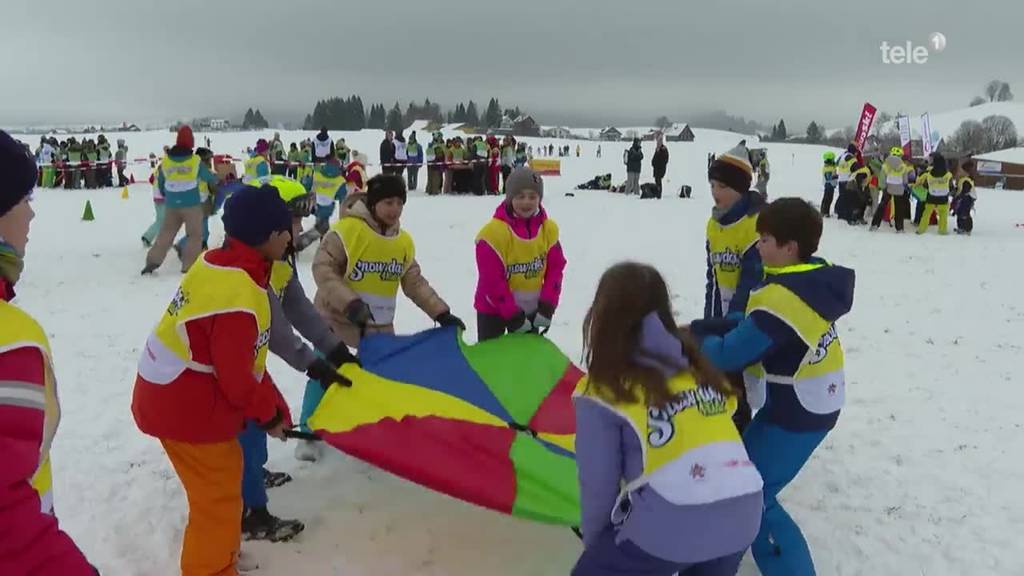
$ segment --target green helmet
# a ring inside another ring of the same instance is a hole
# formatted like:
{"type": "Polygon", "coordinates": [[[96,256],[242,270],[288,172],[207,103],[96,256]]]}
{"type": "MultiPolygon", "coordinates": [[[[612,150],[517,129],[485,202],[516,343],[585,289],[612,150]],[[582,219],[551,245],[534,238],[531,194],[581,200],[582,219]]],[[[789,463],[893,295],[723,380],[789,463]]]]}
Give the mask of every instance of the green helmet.
{"type": "Polygon", "coordinates": [[[308,191],[299,181],[285,176],[277,175],[272,175],[266,184],[276,188],[280,196],[286,203],[294,216],[301,218],[309,215],[313,212],[314,199],[314,195],[308,191]]]}
{"type": "Polygon", "coordinates": [[[823,155],[823,159],[827,161],[830,160],[834,160],[836,156],[834,152],[832,151],[826,151],[823,155]]]}

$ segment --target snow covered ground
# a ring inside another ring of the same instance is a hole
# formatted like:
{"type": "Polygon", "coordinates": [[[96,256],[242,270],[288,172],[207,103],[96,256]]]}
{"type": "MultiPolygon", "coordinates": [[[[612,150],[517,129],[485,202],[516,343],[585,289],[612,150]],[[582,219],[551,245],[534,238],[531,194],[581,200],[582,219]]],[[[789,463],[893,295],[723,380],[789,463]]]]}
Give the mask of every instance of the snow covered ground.
{"type": "MultiPolygon", "coordinates": [[[[1024,305],[1019,300],[1024,227],[1024,192],[981,190],[975,234],[970,238],[874,233],[828,220],[820,254],[858,271],[855,309],[840,325],[848,357],[849,401],[838,425],[797,480],[781,496],[810,541],[820,575],[1024,574],[1024,492],[1020,490],[1023,401],[1016,366],[1024,351],[1024,305]]],[[[158,443],[136,430],[129,409],[136,361],[142,344],[180,280],[174,255],[156,277],[139,278],[145,254],[138,238],[153,216],[148,185],[138,184],[123,201],[118,190],[77,191],[41,190],[34,197],[37,214],[18,301],[42,322],[53,342],[64,416],[53,451],[57,509],[63,525],[105,575],[163,575],[175,573],[186,507],[182,491],[158,443]],[[79,220],[86,198],[92,201],[96,222],[79,220]]],[[[272,441],[270,467],[293,474],[295,482],[271,492],[271,511],[306,521],[307,531],[291,544],[246,544],[262,565],[261,574],[382,576],[399,575],[566,575],[579,553],[579,542],[566,530],[511,519],[438,495],[335,452],[316,465],[295,462],[290,445],[272,441]]],[[[596,142],[582,142],[584,158],[563,158],[563,177],[546,179],[546,206],[559,223],[569,263],[563,297],[551,336],[572,358],[581,356],[581,321],[603,269],[624,258],[652,262],[668,276],[680,321],[701,314],[704,282],[704,227],[711,205],[705,178],[706,154],[733,147],[739,135],[699,130],[695,143],[671,143],[666,199],[646,201],[591,190],[564,196],[577,184],[605,171],[624,181],[621,143],[602,143],[603,159],[595,159],[596,142]],[[694,187],[694,199],[681,200],[671,193],[684,183],[694,187]]],[[[431,197],[413,194],[402,221],[415,238],[424,272],[475,334],[473,237],[494,209],[495,198],[431,197]]],[[[819,199],[821,147],[767,143],[773,171],[768,193],[819,199]]],[[[297,414],[305,379],[274,358],[269,366],[297,414]]],[[[174,141],[172,133],[124,134],[135,158],[174,141]]],[[[397,316],[400,332],[427,329],[431,321],[403,299],[397,316]]],[[[211,134],[215,150],[237,154],[256,140],[253,134],[211,134]]],[[[375,158],[380,132],[346,134],[349,144],[375,158]]],[[[310,251],[300,257],[301,278],[311,294],[310,251]]],[[[645,143],[644,181],[650,181],[651,143],[645,143]]],[[[286,143],[312,134],[281,132],[286,143]]],[[[148,166],[132,170],[141,183],[148,174],[148,166]]],[[[740,574],[758,573],[748,557],[740,574]]],[[[222,236],[219,220],[213,221],[213,243],[222,236]]]]}

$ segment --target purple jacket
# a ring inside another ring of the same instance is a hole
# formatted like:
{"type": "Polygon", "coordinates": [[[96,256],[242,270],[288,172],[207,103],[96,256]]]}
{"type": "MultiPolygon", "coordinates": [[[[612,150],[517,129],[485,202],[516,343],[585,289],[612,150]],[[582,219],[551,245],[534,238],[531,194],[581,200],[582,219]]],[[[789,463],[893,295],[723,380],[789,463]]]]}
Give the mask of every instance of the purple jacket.
{"type": "MultiPolygon", "coordinates": [[[[763,504],[761,491],[701,505],[675,505],[647,486],[642,486],[623,499],[619,512],[627,505],[629,512],[617,525],[617,542],[628,539],[647,553],[671,562],[701,562],[744,550],[750,545],[759,528],[763,504]]],[[[586,546],[594,545],[602,531],[613,523],[611,517],[619,497],[621,483],[634,481],[643,474],[643,450],[638,436],[630,422],[598,401],[584,396],[575,399],[577,425],[576,446],[582,513],[581,528],[586,546]]],[[[653,366],[672,376],[689,367],[679,341],[667,331],[656,315],[652,314],[644,322],[641,339],[641,351],[662,360],[653,366]]],[[[649,358],[637,359],[651,366],[649,358]]]]}

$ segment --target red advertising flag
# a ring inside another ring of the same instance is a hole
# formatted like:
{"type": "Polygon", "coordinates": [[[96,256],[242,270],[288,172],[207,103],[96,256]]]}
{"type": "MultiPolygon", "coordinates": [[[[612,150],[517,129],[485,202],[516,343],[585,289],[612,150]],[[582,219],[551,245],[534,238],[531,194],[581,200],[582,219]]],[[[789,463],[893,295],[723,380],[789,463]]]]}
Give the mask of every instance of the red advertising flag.
{"type": "Polygon", "coordinates": [[[865,102],[857,127],[855,142],[858,149],[863,153],[865,144],[874,120],[877,110],[874,106],[867,102],[865,102]]]}

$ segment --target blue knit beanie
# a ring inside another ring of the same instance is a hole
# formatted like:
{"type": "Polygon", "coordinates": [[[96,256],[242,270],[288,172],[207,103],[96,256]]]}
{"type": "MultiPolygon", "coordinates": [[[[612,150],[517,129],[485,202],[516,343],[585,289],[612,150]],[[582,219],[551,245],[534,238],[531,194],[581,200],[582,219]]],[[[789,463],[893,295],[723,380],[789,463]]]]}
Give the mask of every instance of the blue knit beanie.
{"type": "Polygon", "coordinates": [[[226,201],[222,218],[226,235],[251,247],[256,247],[266,242],[274,232],[292,231],[292,216],[287,204],[280,196],[277,189],[267,184],[259,188],[247,186],[233,193],[226,201]]]}
{"type": "Polygon", "coordinates": [[[37,180],[37,170],[35,162],[29,151],[22,144],[15,140],[4,131],[0,130],[0,217],[5,214],[17,205],[32,192],[37,180]]]}

